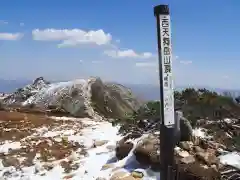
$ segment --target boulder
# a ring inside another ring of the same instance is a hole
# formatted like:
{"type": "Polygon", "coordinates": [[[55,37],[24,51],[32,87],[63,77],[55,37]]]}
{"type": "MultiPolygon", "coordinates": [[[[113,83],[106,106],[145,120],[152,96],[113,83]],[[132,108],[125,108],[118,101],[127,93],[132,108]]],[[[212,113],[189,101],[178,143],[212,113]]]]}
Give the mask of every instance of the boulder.
{"type": "Polygon", "coordinates": [[[111,176],[110,180],[135,180],[135,178],[131,176],[130,175],[128,172],[122,171],[118,171],[116,172],[111,176]]]}
{"type": "Polygon", "coordinates": [[[105,144],[109,142],[106,140],[95,140],[93,143],[93,147],[95,148],[96,147],[105,145],[105,144]]]}
{"type": "Polygon", "coordinates": [[[156,168],[157,168],[161,165],[159,164],[160,160],[160,141],[158,137],[159,136],[150,135],[140,141],[137,145],[134,151],[134,155],[136,156],[136,160],[140,163],[147,166],[150,166],[155,169],[156,168]]]}
{"type": "Polygon", "coordinates": [[[184,157],[181,159],[180,160],[181,163],[186,164],[191,164],[195,162],[196,161],[194,157],[195,156],[190,155],[185,157],[184,157]]]}
{"type": "Polygon", "coordinates": [[[193,143],[190,141],[183,141],[179,143],[179,147],[187,151],[191,151],[193,147],[193,143]]]}
{"type": "Polygon", "coordinates": [[[180,141],[190,141],[192,140],[193,130],[191,125],[189,121],[189,120],[184,117],[181,117],[180,120],[180,141]]]}
{"type": "Polygon", "coordinates": [[[196,154],[196,158],[200,159],[199,160],[204,162],[205,164],[209,165],[216,164],[214,165],[219,165],[220,161],[219,160],[214,154],[207,152],[197,152],[196,154]]]}
{"type": "Polygon", "coordinates": [[[14,157],[3,157],[2,161],[2,165],[5,167],[8,167],[13,166],[17,168],[21,167],[20,166],[20,163],[18,159],[14,157]]]}
{"type": "MultiPolygon", "coordinates": [[[[91,84],[91,101],[93,104],[94,110],[108,118],[113,118],[118,119],[125,118],[127,114],[131,114],[139,108],[141,104],[134,96],[131,91],[131,90],[124,86],[119,84],[109,83],[97,83],[93,81],[91,84]]],[[[100,81],[100,78],[96,80],[100,81]]]]}
{"type": "Polygon", "coordinates": [[[132,149],[134,145],[133,143],[127,141],[128,139],[127,135],[126,137],[125,137],[118,142],[115,150],[116,154],[116,156],[119,160],[123,159],[128,156],[128,155],[132,149]]]}

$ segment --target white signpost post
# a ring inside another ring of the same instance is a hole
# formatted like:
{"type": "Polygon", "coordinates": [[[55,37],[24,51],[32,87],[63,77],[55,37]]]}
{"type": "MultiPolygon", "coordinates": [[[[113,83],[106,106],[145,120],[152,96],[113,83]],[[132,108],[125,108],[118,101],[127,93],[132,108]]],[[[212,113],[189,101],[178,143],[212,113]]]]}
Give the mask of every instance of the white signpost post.
{"type": "Polygon", "coordinates": [[[160,157],[161,163],[160,161],[161,167],[161,180],[172,180],[176,179],[174,171],[174,149],[176,141],[175,127],[174,106],[174,92],[173,85],[172,62],[172,54],[171,33],[170,18],[168,5],[161,5],[154,7],[154,14],[156,18],[157,24],[158,49],[159,61],[159,69],[160,91],[161,116],[160,143],[160,157]]]}
{"type": "Polygon", "coordinates": [[[171,38],[170,17],[169,15],[162,14],[164,15],[159,14],[160,27],[160,31],[161,55],[161,60],[162,68],[161,66],[162,72],[163,97],[164,109],[164,125],[167,126],[173,126],[174,124],[174,93],[173,86],[172,65],[172,59],[171,38]]]}

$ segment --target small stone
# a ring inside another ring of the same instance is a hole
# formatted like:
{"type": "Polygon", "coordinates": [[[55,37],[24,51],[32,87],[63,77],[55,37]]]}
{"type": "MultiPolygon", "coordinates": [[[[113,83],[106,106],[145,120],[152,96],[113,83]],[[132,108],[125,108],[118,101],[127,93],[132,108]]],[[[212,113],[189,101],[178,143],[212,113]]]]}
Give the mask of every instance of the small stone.
{"type": "MultiPolygon", "coordinates": [[[[9,171],[5,171],[2,176],[5,177],[11,177],[12,173],[9,171]]],[[[2,180],[6,180],[4,179],[6,178],[2,179],[2,180]]]]}
{"type": "Polygon", "coordinates": [[[82,150],[78,153],[81,155],[83,155],[83,157],[88,157],[89,155],[86,149],[82,148],[84,149],[80,149],[82,150]]]}
{"type": "Polygon", "coordinates": [[[205,162],[206,157],[206,153],[202,152],[197,152],[196,155],[195,155],[198,160],[205,162]]]}
{"type": "Polygon", "coordinates": [[[141,172],[134,170],[136,171],[134,171],[130,174],[135,178],[143,178],[144,175],[143,172],[141,172]]]}
{"type": "Polygon", "coordinates": [[[179,143],[179,147],[187,151],[190,151],[192,149],[193,145],[194,144],[190,141],[183,141],[179,143]]]}
{"type": "Polygon", "coordinates": [[[111,176],[110,180],[128,180],[123,178],[129,177],[129,176],[133,178],[135,177],[130,176],[129,174],[128,172],[120,171],[119,171],[115,173],[111,176]]]}
{"type": "Polygon", "coordinates": [[[195,160],[194,156],[190,155],[190,156],[185,157],[181,159],[180,158],[180,162],[181,162],[185,164],[190,164],[195,162],[195,160]]]}
{"type": "Polygon", "coordinates": [[[114,166],[114,164],[106,164],[102,166],[101,170],[105,170],[111,168],[115,167],[114,166]]]}
{"type": "Polygon", "coordinates": [[[93,147],[96,147],[101,146],[109,142],[106,140],[96,140],[93,145],[93,147]]]}
{"type": "Polygon", "coordinates": [[[191,155],[186,151],[179,151],[178,154],[179,155],[177,156],[184,157],[182,158],[187,157],[191,155]]]}
{"type": "Polygon", "coordinates": [[[45,172],[41,172],[40,175],[41,176],[45,176],[47,174],[45,172]]]}
{"type": "Polygon", "coordinates": [[[204,151],[201,147],[197,146],[195,146],[194,149],[195,152],[204,152],[204,151]]]}
{"type": "Polygon", "coordinates": [[[199,145],[204,149],[205,149],[205,150],[209,148],[209,144],[205,141],[207,140],[200,139],[199,145]]]}
{"type": "Polygon", "coordinates": [[[43,165],[43,168],[47,170],[48,171],[52,170],[54,166],[53,164],[47,163],[43,165]]]}
{"type": "Polygon", "coordinates": [[[70,162],[64,161],[63,160],[60,164],[64,170],[65,174],[66,173],[72,172],[70,171],[72,170],[70,162]]]}
{"type": "Polygon", "coordinates": [[[71,169],[73,170],[77,170],[80,166],[79,167],[79,163],[74,163],[76,164],[71,165],[71,169]]]}
{"type": "Polygon", "coordinates": [[[62,178],[64,179],[70,179],[76,175],[74,174],[70,174],[72,175],[67,175],[62,178]]]}
{"type": "Polygon", "coordinates": [[[13,157],[5,157],[2,159],[2,163],[4,167],[8,167],[12,166],[16,167],[20,167],[20,163],[18,159],[13,157]]]}
{"type": "Polygon", "coordinates": [[[204,162],[208,165],[217,164],[219,164],[219,158],[218,158],[213,154],[207,152],[203,153],[205,152],[198,152],[197,154],[196,152],[196,157],[200,160],[204,162]]]}

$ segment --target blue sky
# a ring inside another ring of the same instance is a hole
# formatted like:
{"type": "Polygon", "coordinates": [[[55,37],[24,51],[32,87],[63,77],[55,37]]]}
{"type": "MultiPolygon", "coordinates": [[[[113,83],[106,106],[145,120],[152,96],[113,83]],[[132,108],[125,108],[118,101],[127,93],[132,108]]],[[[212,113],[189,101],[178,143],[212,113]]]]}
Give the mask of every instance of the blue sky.
{"type": "Polygon", "coordinates": [[[156,27],[155,18],[153,14],[153,6],[162,3],[169,3],[170,7],[172,23],[172,37],[174,62],[174,73],[176,85],[196,85],[226,88],[240,88],[240,83],[238,79],[240,60],[239,42],[240,22],[240,1],[208,0],[195,1],[191,0],[171,0],[167,1],[147,0],[126,0],[116,1],[104,0],[100,1],[92,0],[73,0],[69,1],[45,0],[37,1],[23,0],[19,1],[13,0],[2,0],[0,7],[0,79],[32,79],[41,75],[52,80],[66,80],[91,76],[99,76],[106,80],[128,83],[145,84],[158,84],[156,27]],[[85,38],[91,33],[92,38],[85,38]]]}

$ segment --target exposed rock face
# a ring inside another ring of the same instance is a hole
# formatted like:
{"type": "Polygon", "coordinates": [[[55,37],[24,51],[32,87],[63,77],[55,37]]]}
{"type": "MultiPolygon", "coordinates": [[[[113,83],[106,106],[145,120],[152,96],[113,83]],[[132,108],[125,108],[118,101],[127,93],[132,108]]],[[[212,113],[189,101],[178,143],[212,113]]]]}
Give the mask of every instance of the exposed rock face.
{"type": "Polygon", "coordinates": [[[0,101],[8,96],[10,94],[4,93],[0,93],[0,101]]]}
{"type": "Polygon", "coordinates": [[[118,142],[118,143],[115,150],[116,152],[116,157],[120,160],[126,157],[127,155],[128,157],[128,155],[132,149],[134,145],[132,142],[128,142],[127,140],[129,139],[126,137],[124,138],[118,142]]]}
{"type": "MultiPolygon", "coordinates": [[[[201,133],[196,133],[196,129],[194,129],[194,134],[190,124],[186,118],[182,118],[183,123],[180,130],[186,133],[182,132],[182,137],[175,149],[175,159],[176,167],[178,167],[180,176],[179,180],[193,180],[197,179],[202,180],[217,180],[223,177],[239,177],[240,171],[240,166],[232,163],[227,165],[221,159],[223,157],[218,155],[225,155],[226,152],[230,150],[228,147],[230,142],[233,142],[232,137],[237,129],[239,130],[239,120],[231,120],[226,119],[222,121],[211,121],[205,120],[206,124],[201,126],[210,129],[198,129],[201,133]],[[215,131],[213,133],[213,127],[215,131]],[[222,137],[222,139],[218,138],[222,137]]],[[[145,120],[137,121],[134,126],[128,128],[128,135],[124,137],[121,141],[122,146],[118,146],[117,152],[124,151],[126,143],[131,139],[140,138],[136,145],[129,147],[128,151],[125,151],[124,157],[128,156],[128,153],[132,150],[137,161],[145,167],[150,167],[154,170],[158,171],[161,169],[160,162],[161,162],[160,155],[160,150],[159,127],[157,128],[158,121],[153,119],[149,120],[145,120]]],[[[238,143],[232,144],[232,150],[237,151],[238,143]]]]}
{"type": "Polygon", "coordinates": [[[151,166],[154,169],[160,169],[160,141],[158,136],[154,135],[150,135],[140,141],[139,142],[137,145],[136,149],[134,151],[135,157],[136,155],[136,160],[142,164],[147,166],[151,166]]]}
{"type": "MultiPolygon", "coordinates": [[[[216,155],[218,150],[209,148],[208,149],[204,149],[190,141],[184,141],[179,145],[183,148],[177,147],[175,149],[175,157],[176,163],[179,167],[181,179],[194,179],[194,177],[203,177],[209,180],[215,179],[219,178],[220,174],[219,168],[220,164],[219,160],[216,155]]],[[[158,136],[153,134],[149,134],[142,137],[142,139],[138,141],[137,145],[133,151],[137,161],[142,165],[146,167],[151,167],[152,169],[157,171],[161,169],[160,162],[161,162],[160,157],[160,141],[158,136]]],[[[125,148],[123,146],[119,146],[119,148],[125,148]]],[[[122,149],[118,149],[119,152],[122,149]]]]}
{"type": "Polygon", "coordinates": [[[26,85],[25,87],[17,89],[17,91],[13,93],[8,95],[8,96],[3,99],[3,103],[7,104],[8,105],[19,105],[30,97],[37,93],[37,92],[43,88],[44,88],[48,87],[50,83],[46,81],[45,81],[43,77],[38,77],[40,78],[35,79],[33,83],[34,84],[26,85]]]}
{"type": "Polygon", "coordinates": [[[182,117],[180,117],[180,141],[190,141],[192,137],[192,133],[193,131],[192,127],[190,123],[186,118],[182,117]]]}
{"type": "Polygon", "coordinates": [[[37,78],[32,85],[28,85],[5,98],[4,98],[3,102],[8,105],[20,105],[27,106],[32,105],[35,107],[46,109],[52,109],[52,107],[64,110],[74,116],[82,117],[91,116],[91,117],[99,115],[112,118],[120,118],[124,117],[127,113],[131,113],[135,110],[139,108],[140,102],[134,98],[129,89],[123,86],[116,84],[103,83],[100,78],[91,78],[86,80],[80,79],[72,81],[56,83],[51,84],[47,82],[42,78],[37,78]]]}
{"type": "Polygon", "coordinates": [[[136,100],[132,94],[130,89],[127,88],[119,84],[108,83],[104,84],[101,82],[97,83],[93,82],[91,85],[91,101],[93,104],[95,110],[106,117],[113,118],[122,118],[126,116],[126,114],[131,113],[137,110],[140,106],[140,102],[136,100]]]}

